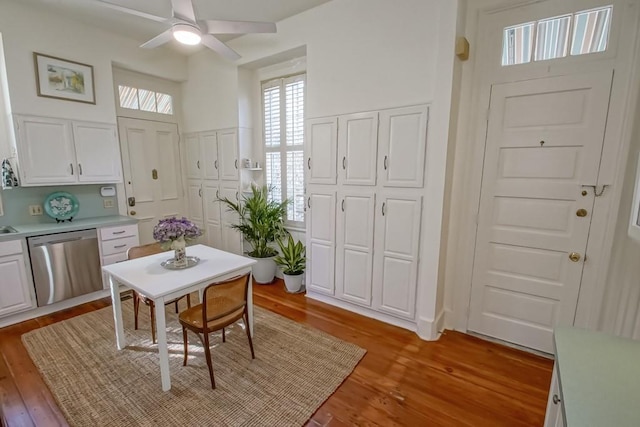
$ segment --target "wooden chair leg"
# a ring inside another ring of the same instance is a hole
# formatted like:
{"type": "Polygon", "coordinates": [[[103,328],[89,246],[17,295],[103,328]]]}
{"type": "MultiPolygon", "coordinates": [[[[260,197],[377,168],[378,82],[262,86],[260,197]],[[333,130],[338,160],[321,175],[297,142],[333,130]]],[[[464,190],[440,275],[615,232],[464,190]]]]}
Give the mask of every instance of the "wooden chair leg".
{"type": "Polygon", "coordinates": [[[187,302],[187,307],[190,308],[191,308],[191,301],[190,294],[187,294],[186,298],[187,302]]]}
{"type": "Polygon", "coordinates": [[[138,312],[140,300],[139,299],[137,292],[133,291],[133,295],[134,315],[134,329],[137,330],[138,328],[138,312]]]}
{"type": "Polygon", "coordinates": [[[178,301],[175,301],[175,313],[178,314],[179,312],[178,305],[178,301]]]}
{"type": "Polygon", "coordinates": [[[250,347],[252,359],[255,359],[254,349],[253,347],[251,334],[249,328],[248,315],[245,311],[245,316],[243,317],[243,321],[245,325],[245,329],[248,339],[250,347]]]}
{"type": "Polygon", "coordinates": [[[226,342],[225,328],[222,328],[222,339],[223,343],[226,342]]]}
{"type": "Polygon", "coordinates": [[[150,311],[151,330],[152,338],[152,343],[155,344],[156,342],[155,320],[155,305],[152,301],[149,305],[150,311]]]}
{"type": "Polygon", "coordinates": [[[188,354],[188,343],[187,330],[183,325],[182,327],[183,338],[184,346],[184,355],[183,366],[187,366],[188,354]]]}
{"type": "Polygon", "coordinates": [[[203,333],[204,338],[203,341],[205,353],[206,358],[209,371],[212,388],[213,389],[215,389],[215,382],[213,369],[212,364],[211,354],[209,344],[209,336],[207,331],[205,330],[203,333]]]}

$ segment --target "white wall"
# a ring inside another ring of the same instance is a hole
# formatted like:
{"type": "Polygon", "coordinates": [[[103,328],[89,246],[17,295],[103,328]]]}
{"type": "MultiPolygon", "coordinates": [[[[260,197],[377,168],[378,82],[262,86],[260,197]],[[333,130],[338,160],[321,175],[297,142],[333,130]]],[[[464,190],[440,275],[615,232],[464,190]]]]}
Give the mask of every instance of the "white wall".
{"type": "Polygon", "coordinates": [[[3,40],[12,113],[28,114],[115,123],[115,101],[113,91],[112,62],[137,71],[173,80],[183,80],[187,77],[185,57],[165,49],[146,50],[138,48],[139,42],[114,33],[110,33],[57,14],[46,8],[39,8],[10,1],[1,1],[0,6],[0,30],[3,40]],[[33,52],[38,52],[94,66],[94,74],[96,105],[37,97],[33,52]]]}

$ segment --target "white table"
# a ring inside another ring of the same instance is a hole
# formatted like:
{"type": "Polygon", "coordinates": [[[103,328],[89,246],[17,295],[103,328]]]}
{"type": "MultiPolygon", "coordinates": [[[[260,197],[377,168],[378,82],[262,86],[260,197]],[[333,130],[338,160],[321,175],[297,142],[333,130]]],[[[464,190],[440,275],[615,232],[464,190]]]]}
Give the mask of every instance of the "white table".
{"type": "MultiPolygon", "coordinates": [[[[163,392],[171,389],[168,349],[166,331],[165,302],[195,291],[201,292],[209,284],[251,272],[251,266],[257,262],[248,258],[222,251],[203,245],[195,245],[187,248],[187,255],[200,257],[200,264],[184,270],[167,270],[159,264],[163,261],[173,257],[173,251],[135,259],[102,267],[103,272],[107,274],[110,286],[115,324],[117,347],[120,351],[126,346],[120,297],[120,284],[132,289],[154,300],[157,337],[162,385],[163,392]]],[[[248,304],[249,330],[253,334],[252,278],[249,279],[248,304]]]]}

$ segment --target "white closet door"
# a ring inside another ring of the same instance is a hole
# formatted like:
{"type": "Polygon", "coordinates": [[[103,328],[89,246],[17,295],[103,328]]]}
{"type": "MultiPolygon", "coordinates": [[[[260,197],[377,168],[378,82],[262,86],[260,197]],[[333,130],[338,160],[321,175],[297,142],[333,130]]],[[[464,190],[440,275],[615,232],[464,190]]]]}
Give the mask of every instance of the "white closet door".
{"type": "Polygon", "coordinates": [[[189,211],[189,219],[199,225],[203,225],[203,219],[202,192],[202,187],[200,181],[189,181],[187,185],[187,192],[189,211]]]}
{"type": "Polygon", "coordinates": [[[376,225],[374,271],[374,307],[383,312],[405,318],[413,319],[415,314],[416,290],[422,197],[394,191],[380,194],[376,214],[376,225]]]}
{"type": "MultiPolygon", "coordinates": [[[[223,204],[221,207],[221,229],[223,250],[233,253],[239,254],[243,254],[243,249],[242,234],[229,226],[232,224],[238,224],[238,219],[237,214],[228,211],[227,207],[223,204]]],[[[226,184],[222,184],[220,191],[220,198],[227,198],[232,201],[239,201],[240,196],[238,187],[233,183],[226,184]]]]}
{"type": "Polygon", "coordinates": [[[374,229],[375,193],[371,192],[361,193],[338,193],[336,276],[336,295],[340,298],[348,301],[367,306],[371,306],[374,229]]]}
{"type": "Polygon", "coordinates": [[[186,160],[186,174],[188,179],[200,179],[202,176],[201,165],[200,160],[202,156],[199,138],[197,134],[187,134],[182,136],[185,142],[186,160]]]}
{"type": "Polygon", "coordinates": [[[219,169],[220,179],[225,180],[239,180],[239,158],[238,135],[237,130],[233,129],[231,130],[218,131],[217,136],[218,137],[219,169]]]}
{"type": "Polygon", "coordinates": [[[206,241],[209,246],[219,249],[223,249],[222,239],[221,218],[221,204],[218,200],[219,192],[219,187],[216,182],[205,181],[203,190],[204,196],[204,216],[206,236],[206,241]]]}
{"type": "Polygon", "coordinates": [[[376,182],[377,145],[378,140],[378,112],[362,113],[339,116],[338,137],[340,178],[342,184],[353,185],[365,185],[374,186],[376,182]]]}
{"type": "Polygon", "coordinates": [[[114,183],[122,181],[121,159],[118,140],[116,134],[116,126],[108,124],[84,122],[73,122],[73,129],[74,143],[78,168],[78,181],[86,183],[114,183]]]}
{"type": "Polygon", "coordinates": [[[305,148],[305,153],[307,173],[307,182],[310,184],[336,184],[337,180],[336,162],[337,156],[337,134],[338,120],[335,116],[329,118],[311,119],[307,121],[306,125],[305,148]]]}
{"type": "Polygon", "coordinates": [[[307,199],[307,266],[306,285],[309,290],[330,295],[334,294],[335,237],[336,213],[336,192],[329,190],[325,191],[310,189],[307,199]]]}
{"type": "Polygon", "coordinates": [[[379,168],[382,185],[386,187],[423,187],[428,114],[428,106],[416,106],[382,111],[380,113],[380,126],[379,137],[380,141],[379,168]]]}
{"type": "Polygon", "coordinates": [[[218,170],[219,165],[218,156],[218,151],[217,132],[205,132],[200,134],[200,142],[202,149],[202,154],[201,167],[203,171],[203,175],[204,179],[217,180],[219,175],[218,170]]]}

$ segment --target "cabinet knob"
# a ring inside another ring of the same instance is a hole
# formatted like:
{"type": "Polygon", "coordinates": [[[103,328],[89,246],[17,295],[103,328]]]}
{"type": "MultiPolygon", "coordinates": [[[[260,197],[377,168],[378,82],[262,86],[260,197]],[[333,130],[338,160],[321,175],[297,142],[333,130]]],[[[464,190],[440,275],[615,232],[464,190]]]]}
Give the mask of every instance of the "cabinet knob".
{"type": "Polygon", "coordinates": [[[71,175],[74,175],[74,170],[73,165],[74,164],[70,163],[70,167],[71,175]]]}
{"type": "Polygon", "coordinates": [[[384,170],[387,170],[388,168],[388,157],[386,154],[384,157],[383,164],[384,170]]]}
{"type": "Polygon", "coordinates": [[[557,404],[562,401],[561,400],[558,396],[557,394],[554,394],[552,399],[553,403],[557,405],[557,404]]]}
{"type": "Polygon", "coordinates": [[[309,171],[310,169],[311,171],[311,159],[309,156],[307,163],[309,171]]]}
{"type": "Polygon", "coordinates": [[[82,167],[81,163],[78,164],[79,175],[82,175],[83,174],[82,167]]]}
{"type": "Polygon", "coordinates": [[[235,169],[238,169],[238,159],[236,159],[234,165],[235,165],[235,169]]]}
{"type": "Polygon", "coordinates": [[[346,170],[346,156],[344,156],[342,160],[342,164],[343,170],[346,170]]]}
{"type": "Polygon", "coordinates": [[[198,160],[196,164],[198,169],[200,169],[200,161],[198,160]]]}
{"type": "Polygon", "coordinates": [[[136,211],[135,210],[131,210],[130,213],[130,215],[134,216],[136,215],[136,211]]]}

